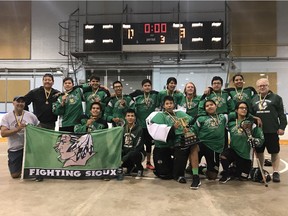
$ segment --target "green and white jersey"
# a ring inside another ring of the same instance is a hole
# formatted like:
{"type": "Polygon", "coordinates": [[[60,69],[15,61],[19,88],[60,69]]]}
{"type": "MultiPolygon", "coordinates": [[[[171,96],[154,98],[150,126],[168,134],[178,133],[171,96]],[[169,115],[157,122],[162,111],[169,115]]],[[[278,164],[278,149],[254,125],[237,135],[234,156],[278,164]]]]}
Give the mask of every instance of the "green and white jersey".
{"type": "Polygon", "coordinates": [[[173,94],[169,94],[167,90],[163,90],[159,92],[158,97],[159,106],[161,106],[161,108],[162,108],[164,100],[164,97],[170,95],[168,96],[172,96],[174,100],[175,104],[175,109],[179,108],[178,107],[178,106],[182,106],[184,96],[181,92],[177,91],[174,91],[173,94]]]}
{"type": "Polygon", "coordinates": [[[88,127],[86,124],[90,116],[84,115],[80,121],[80,123],[75,125],[74,128],[74,132],[79,133],[83,133],[92,132],[97,130],[106,129],[108,128],[108,125],[106,121],[101,118],[98,119],[93,122],[93,124],[88,127]]]}
{"type": "Polygon", "coordinates": [[[115,118],[125,119],[125,114],[128,109],[135,109],[135,104],[133,99],[128,95],[123,95],[123,97],[117,97],[115,96],[110,98],[110,99],[105,109],[105,113],[104,115],[105,119],[109,122],[112,122],[112,119],[115,118]]]}
{"type": "Polygon", "coordinates": [[[83,90],[80,88],[74,88],[70,93],[69,91],[67,98],[63,107],[61,106],[62,100],[62,96],[59,96],[56,102],[53,103],[52,110],[55,115],[59,115],[59,126],[61,127],[65,127],[74,126],[78,122],[80,118],[83,113],[82,102],[83,90]]]}
{"type": "Polygon", "coordinates": [[[242,101],[246,102],[249,106],[251,109],[251,100],[254,95],[257,94],[256,90],[252,87],[247,87],[245,88],[229,88],[224,90],[228,92],[229,92],[235,105],[239,102],[243,102],[242,101]]]}
{"type": "Polygon", "coordinates": [[[135,108],[137,121],[139,125],[143,128],[146,128],[146,118],[155,110],[158,105],[158,92],[154,91],[151,91],[150,93],[146,95],[146,93],[144,96],[144,92],[140,92],[142,93],[135,97],[134,96],[135,104],[135,108]]]}
{"type": "Polygon", "coordinates": [[[216,115],[212,115],[199,116],[197,120],[193,126],[194,131],[201,142],[213,151],[220,153],[223,151],[225,140],[225,128],[228,121],[228,116],[225,114],[217,114],[219,115],[214,114],[216,115]]]}
{"type": "Polygon", "coordinates": [[[106,90],[102,88],[99,88],[95,91],[91,91],[84,93],[84,98],[86,105],[86,107],[85,112],[88,116],[90,113],[91,104],[97,99],[99,99],[99,101],[102,107],[102,110],[104,110],[106,105],[108,96],[109,96],[106,90]]]}
{"type": "MultiPolygon", "coordinates": [[[[242,121],[232,121],[228,123],[228,125],[230,136],[230,148],[231,148],[241,157],[248,160],[251,160],[253,152],[252,153],[253,150],[247,141],[248,139],[240,125],[242,121]]],[[[262,129],[258,127],[257,126],[253,121],[247,119],[243,121],[246,121],[253,124],[252,127],[252,135],[253,137],[258,139],[259,143],[262,145],[264,141],[264,137],[262,129]]]]}
{"type": "Polygon", "coordinates": [[[204,106],[205,101],[208,100],[214,100],[217,106],[217,113],[222,114],[228,114],[231,112],[235,111],[235,106],[234,102],[231,97],[229,93],[225,91],[217,92],[217,93],[213,91],[208,95],[204,99],[200,101],[198,110],[198,114],[200,115],[204,115],[206,114],[204,106]]]}
{"type": "Polygon", "coordinates": [[[182,103],[181,102],[182,106],[182,107],[186,109],[186,113],[192,117],[193,118],[195,118],[197,116],[198,112],[198,106],[201,98],[200,96],[196,96],[191,99],[193,100],[190,100],[186,97],[184,97],[182,103]]]}
{"type": "Polygon", "coordinates": [[[151,122],[154,123],[162,125],[166,125],[168,127],[173,127],[175,136],[175,139],[170,139],[165,142],[157,140],[155,140],[155,147],[163,148],[166,147],[172,147],[176,144],[174,143],[180,142],[181,136],[184,132],[184,129],[182,125],[176,129],[174,129],[174,127],[172,126],[176,123],[174,122],[177,121],[181,119],[183,119],[187,125],[192,119],[193,118],[185,113],[186,112],[181,111],[177,111],[173,113],[175,114],[173,115],[172,115],[167,112],[161,112],[157,113],[152,119],[151,122]]]}

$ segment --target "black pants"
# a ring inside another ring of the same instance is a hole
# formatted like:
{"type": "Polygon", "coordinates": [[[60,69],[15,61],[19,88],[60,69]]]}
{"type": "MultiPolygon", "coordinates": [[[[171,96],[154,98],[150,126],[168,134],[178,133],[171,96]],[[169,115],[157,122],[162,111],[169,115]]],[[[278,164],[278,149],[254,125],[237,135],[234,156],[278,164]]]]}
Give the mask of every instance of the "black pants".
{"type": "Polygon", "coordinates": [[[152,145],[153,145],[152,141],[153,139],[150,135],[147,129],[148,128],[143,128],[142,133],[142,139],[146,147],[146,151],[147,153],[151,153],[152,145]]]}
{"type": "Polygon", "coordinates": [[[129,172],[133,169],[136,168],[138,172],[138,170],[143,170],[142,162],[144,158],[144,154],[140,152],[134,152],[128,155],[130,156],[124,161],[122,165],[123,167],[127,167],[127,168],[129,172]]]}
{"type": "Polygon", "coordinates": [[[215,152],[206,146],[205,144],[201,143],[199,146],[200,150],[198,154],[199,156],[199,164],[200,162],[202,157],[204,156],[207,164],[207,170],[213,172],[218,173],[219,169],[220,160],[219,157],[220,154],[216,152],[215,152]]]}
{"type": "Polygon", "coordinates": [[[183,150],[182,150],[179,148],[175,148],[174,153],[173,173],[173,177],[176,181],[180,176],[184,176],[185,174],[185,170],[187,163],[188,158],[190,153],[190,148],[183,150]]]}
{"type": "Polygon", "coordinates": [[[155,147],[153,153],[153,159],[155,168],[154,173],[156,176],[162,179],[172,179],[173,177],[173,150],[170,148],[161,148],[155,147]]]}

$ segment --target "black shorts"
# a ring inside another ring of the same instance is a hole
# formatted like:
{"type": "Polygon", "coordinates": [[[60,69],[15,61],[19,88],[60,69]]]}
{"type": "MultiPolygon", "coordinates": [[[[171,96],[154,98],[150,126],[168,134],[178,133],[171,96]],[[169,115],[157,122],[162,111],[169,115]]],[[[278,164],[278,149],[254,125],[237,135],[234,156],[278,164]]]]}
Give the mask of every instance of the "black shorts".
{"type": "Polygon", "coordinates": [[[265,140],[262,146],[258,148],[255,148],[257,153],[263,153],[266,147],[267,150],[269,154],[275,154],[280,152],[280,150],[279,137],[277,133],[264,133],[264,138],[265,140]]]}
{"type": "Polygon", "coordinates": [[[9,151],[8,149],[8,164],[9,170],[11,174],[16,173],[20,173],[22,169],[23,153],[23,149],[16,151],[9,151]]]}

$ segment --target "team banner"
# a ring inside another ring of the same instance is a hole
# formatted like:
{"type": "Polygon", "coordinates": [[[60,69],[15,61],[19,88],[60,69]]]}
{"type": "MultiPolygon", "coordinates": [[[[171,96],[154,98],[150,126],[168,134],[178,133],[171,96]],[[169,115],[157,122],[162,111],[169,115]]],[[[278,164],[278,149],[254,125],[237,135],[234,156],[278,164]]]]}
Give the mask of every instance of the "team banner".
{"type": "Polygon", "coordinates": [[[25,142],[23,162],[23,179],[32,178],[38,176],[45,178],[98,178],[113,177],[117,176],[117,169],[120,165],[121,161],[121,155],[123,131],[123,127],[117,127],[109,129],[105,129],[86,134],[77,134],[54,131],[36,127],[28,124],[25,131],[25,142]]]}

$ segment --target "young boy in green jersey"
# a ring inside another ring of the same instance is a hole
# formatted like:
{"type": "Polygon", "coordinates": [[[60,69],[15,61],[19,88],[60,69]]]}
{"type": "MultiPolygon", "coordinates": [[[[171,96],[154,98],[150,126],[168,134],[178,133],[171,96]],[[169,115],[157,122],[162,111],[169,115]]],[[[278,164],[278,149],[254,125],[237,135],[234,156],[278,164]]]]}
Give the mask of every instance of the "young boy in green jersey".
{"type": "Polygon", "coordinates": [[[104,88],[100,86],[100,77],[93,75],[91,75],[89,79],[89,85],[91,88],[91,90],[84,93],[84,98],[86,106],[86,108],[85,112],[88,116],[90,113],[91,104],[94,102],[98,102],[101,103],[102,108],[104,109],[106,105],[107,101],[110,96],[110,95],[109,91],[104,88]]]}
{"type": "Polygon", "coordinates": [[[62,131],[74,132],[74,126],[78,123],[79,119],[83,113],[82,101],[83,95],[83,90],[80,88],[74,88],[74,82],[72,78],[71,77],[67,77],[63,79],[64,94],[59,96],[57,100],[53,105],[53,106],[52,110],[55,115],[59,115],[60,116],[59,121],[59,130],[62,131]]]}
{"type": "Polygon", "coordinates": [[[158,101],[160,106],[162,106],[164,102],[164,97],[169,95],[173,97],[175,104],[175,109],[178,109],[178,106],[182,106],[182,104],[184,96],[180,91],[176,90],[177,83],[177,79],[174,77],[169,77],[167,80],[166,85],[166,89],[159,92],[158,97],[158,101]]]}
{"type": "Polygon", "coordinates": [[[108,128],[108,124],[107,123],[102,117],[101,119],[102,113],[102,107],[100,102],[93,102],[90,106],[90,113],[89,115],[85,114],[81,119],[79,124],[75,125],[74,130],[74,132],[81,133],[93,132],[93,131],[101,129],[106,129],[108,128]]]}
{"type": "Polygon", "coordinates": [[[115,126],[123,126],[125,122],[125,114],[128,109],[134,109],[135,103],[134,105],[134,100],[128,95],[124,95],[123,92],[123,86],[121,82],[116,80],[113,84],[113,88],[115,92],[115,96],[110,97],[109,101],[105,109],[105,113],[104,116],[107,121],[112,123],[114,127],[115,126]]]}
{"type": "Polygon", "coordinates": [[[152,89],[152,84],[151,80],[145,78],[142,82],[142,92],[141,90],[137,90],[130,94],[130,96],[134,98],[136,115],[138,124],[142,127],[143,130],[142,139],[146,147],[146,155],[147,153],[146,162],[146,168],[149,169],[153,170],[154,168],[151,163],[151,157],[152,143],[153,139],[152,138],[148,132],[146,124],[146,119],[158,106],[158,92],[153,90],[152,89]]]}
{"type": "Polygon", "coordinates": [[[223,169],[222,176],[218,182],[225,183],[231,179],[231,173],[229,173],[229,165],[234,162],[235,164],[236,171],[235,173],[236,177],[242,180],[248,179],[250,171],[252,165],[251,160],[253,152],[253,147],[261,146],[264,140],[264,136],[261,128],[256,125],[253,118],[248,118],[249,112],[249,105],[243,101],[236,104],[236,110],[235,108],[236,115],[236,119],[229,121],[228,126],[230,134],[230,148],[226,149],[220,156],[221,162],[223,169]],[[254,146],[250,146],[248,142],[248,138],[241,126],[243,123],[251,125],[251,134],[253,137],[253,144],[254,146]]]}
{"type": "Polygon", "coordinates": [[[219,156],[222,152],[224,147],[225,138],[224,137],[224,133],[225,127],[228,121],[228,117],[227,114],[218,114],[216,111],[217,107],[214,100],[207,100],[204,104],[206,115],[201,115],[203,116],[198,117],[193,127],[197,135],[201,142],[199,145],[200,149],[199,154],[199,162],[204,155],[207,165],[206,177],[210,180],[215,180],[217,177],[219,169],[219,156]]]}

